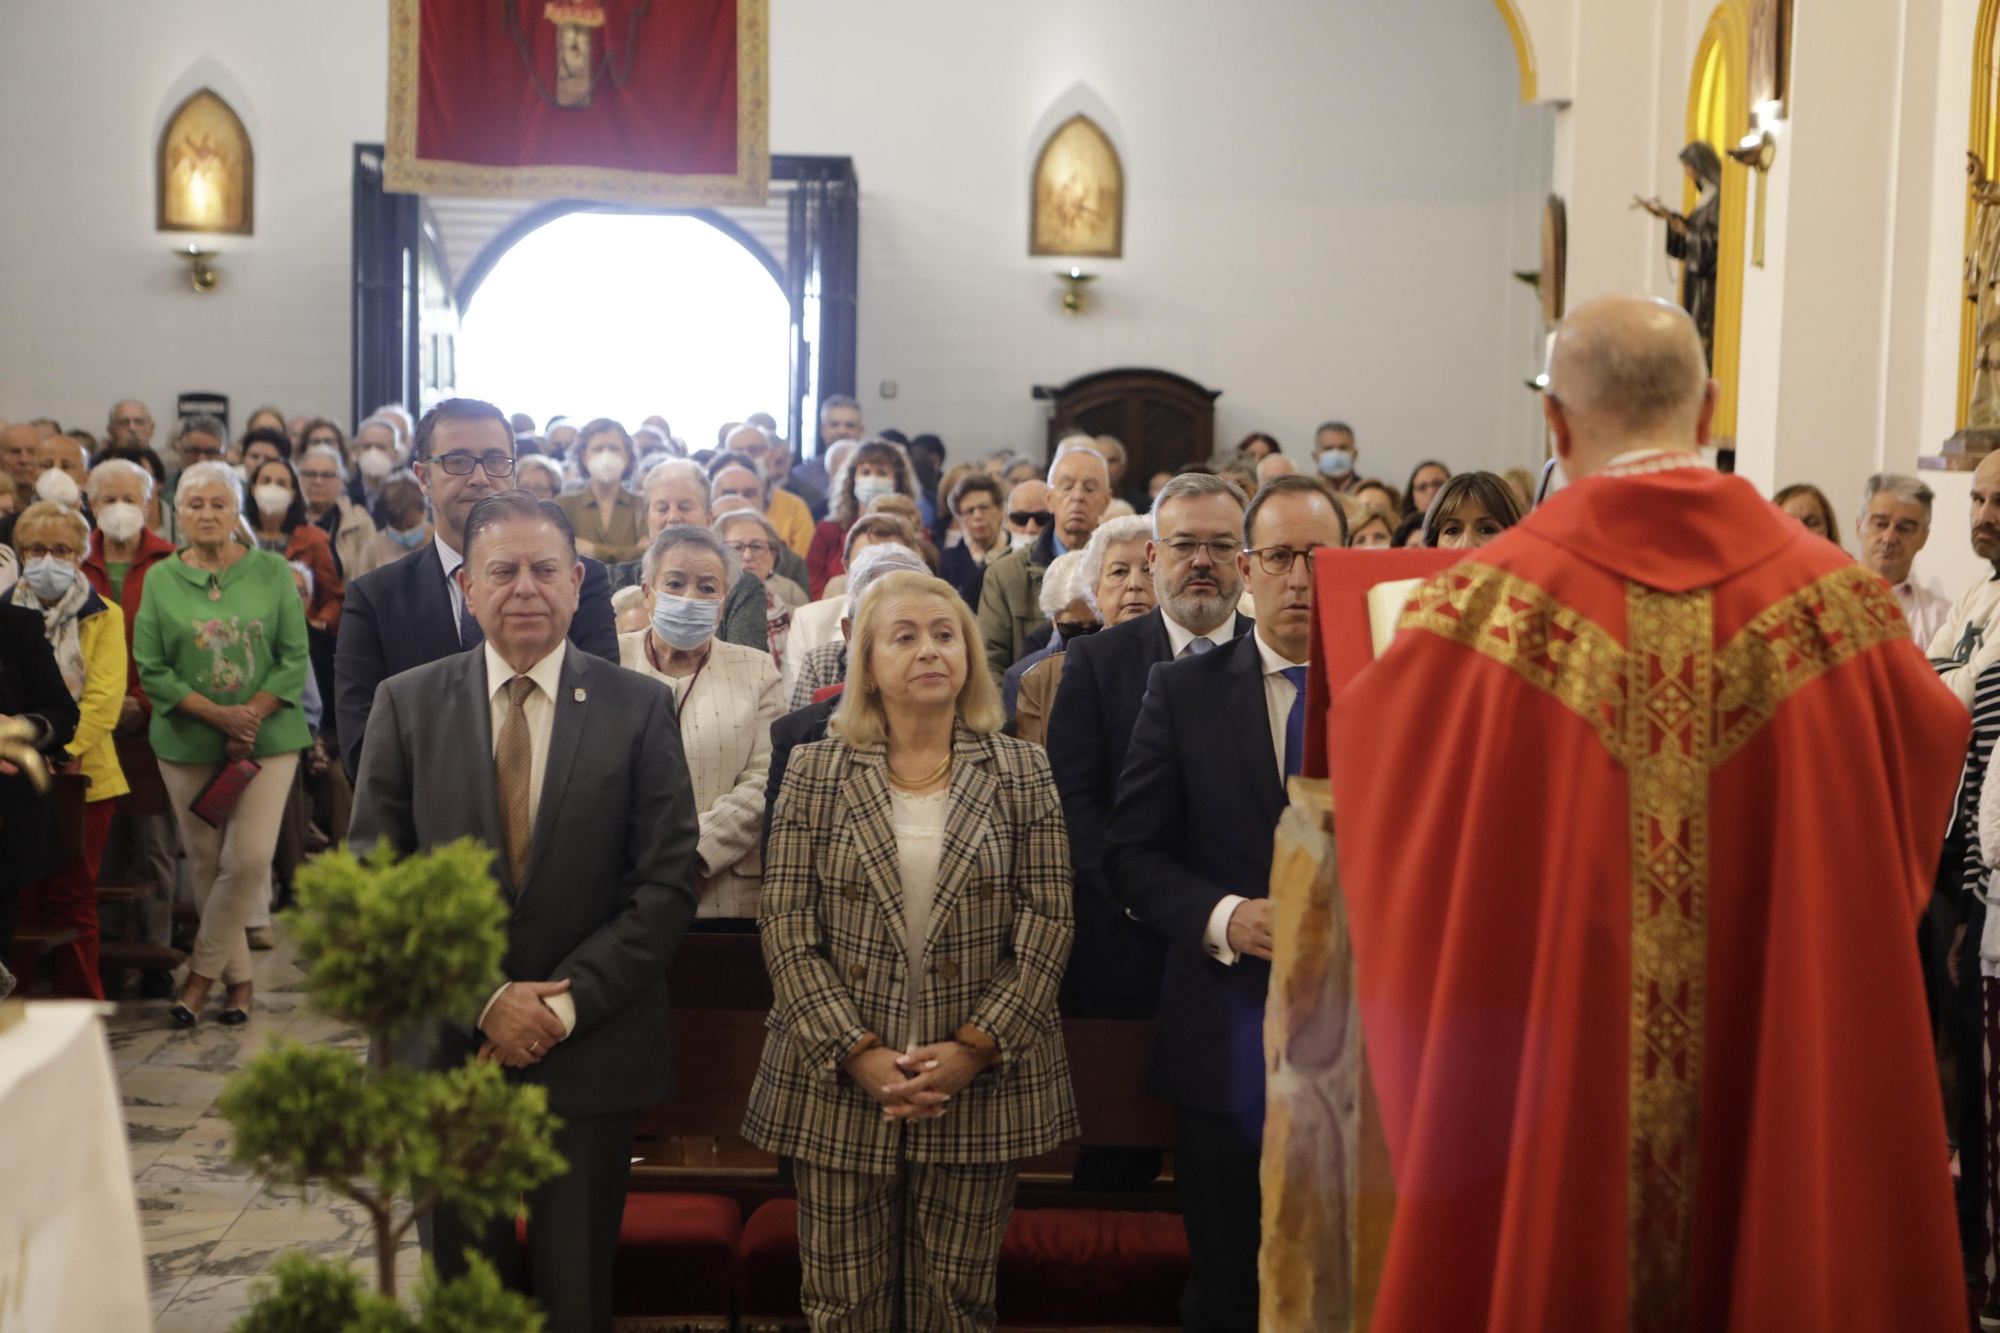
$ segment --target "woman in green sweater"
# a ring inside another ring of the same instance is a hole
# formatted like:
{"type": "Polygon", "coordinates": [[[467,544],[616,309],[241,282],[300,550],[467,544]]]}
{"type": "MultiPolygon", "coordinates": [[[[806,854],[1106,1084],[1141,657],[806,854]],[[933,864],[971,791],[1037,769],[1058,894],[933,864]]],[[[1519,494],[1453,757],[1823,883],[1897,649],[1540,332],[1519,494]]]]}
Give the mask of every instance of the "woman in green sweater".
{"type": "Polygon", "coordinates": [[[228,987],[222,1023],[247,1023],[252,996],[251,958],[244,930],[260,894],[268,894],[273,855],[300,751],[313,743],[299,705],[309,665],[305,613],[285,558],[232,541],[240,523],[241,481],[230,467],[208,461],[183,472],[175,498],[176,515],[190,545],[154,566],[134,629],[133,653],[143,688],[153,706],[150,737],[184,844],[201,921],[186,982],[171,1011],[176,1024],[191,1028],[218,977],[228,987]],[[218,828],[190,809],[223,767],[246,758],[261,766],[218,828]]]}

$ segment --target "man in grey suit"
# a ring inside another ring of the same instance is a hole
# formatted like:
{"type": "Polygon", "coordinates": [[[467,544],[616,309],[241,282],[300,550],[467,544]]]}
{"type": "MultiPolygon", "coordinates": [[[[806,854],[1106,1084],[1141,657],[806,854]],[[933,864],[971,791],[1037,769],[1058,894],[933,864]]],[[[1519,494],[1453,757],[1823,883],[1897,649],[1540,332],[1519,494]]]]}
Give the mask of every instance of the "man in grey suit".
{"type": "MultiPolygon", "coordinates": [[[[528,1197],[533,1293],[547,1312],[549,1333],[610,1333],[613,1267],[639,1110],[671,1093],[673,1060],[666,969],[695,912],[696,812],[668,688],[573,648],[566,639],[583,578],[570,526],[558,507],[520,490],[480,499],[467,517],[459,581],[486,640],[480,647],[395,675],[378,686],[360,762],[349,841],[358,855],[384,839],[405,854],[473,835],[494,850],[494,872],[512,908],[502,985],[472,1028],[448,1026],[418,1056],[429,1068],[452,1068],[471,1056],[503,1062],[520,1079],[543,1085],[563,1124],[554,1139],[570,1170],[528,1197]]],[[[438,1213],[428,1238],[441,1277],[464,1272],[466,1247],[474,1247],[517,1287],[512,1218],[474,1232],[449,1212],[438,1213]]]]}

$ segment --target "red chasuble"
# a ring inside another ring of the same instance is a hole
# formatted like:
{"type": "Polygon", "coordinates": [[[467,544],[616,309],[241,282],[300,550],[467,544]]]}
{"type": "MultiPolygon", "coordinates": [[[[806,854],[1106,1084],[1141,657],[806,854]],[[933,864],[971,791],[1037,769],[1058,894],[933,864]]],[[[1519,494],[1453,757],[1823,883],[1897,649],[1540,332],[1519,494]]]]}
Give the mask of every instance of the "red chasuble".
{"type": "Polygon", "coordinates": [[[1915,945],[1970,724],[1911,640],[1892,592],[1874,575],[1776,511],[1739,478],[1682,467],[1583,480],[1413,596],[1392,647],[1333,702],[1328,730],[1343,875],[1364,1025],[1399,1196],[1374,1333],[1584,1330],[1963,1330],[1966,1316],[1941,1105],[1915,945]]]}

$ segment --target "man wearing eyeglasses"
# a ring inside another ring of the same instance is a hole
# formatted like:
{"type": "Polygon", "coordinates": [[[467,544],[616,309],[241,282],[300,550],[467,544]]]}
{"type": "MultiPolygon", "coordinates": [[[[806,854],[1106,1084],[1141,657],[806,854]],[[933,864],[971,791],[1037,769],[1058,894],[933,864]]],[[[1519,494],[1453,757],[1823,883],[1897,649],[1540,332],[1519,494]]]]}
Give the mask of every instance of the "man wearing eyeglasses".
{"type": "Polygon", "coordinates": [[[1176,1104],[1181,1120],[1175,1162],[1191,1259],[1190,1279],[1182,1303],[1183,1328],[1224,1333],[1258,1328],[1259,1168],[1264,1112],[1263,1023],[1273,941],[1268,895],[1274,832],[1287,803],[1286,778],[1301,771],[1304,753],[1306,672],[1312,623],[1312,552],[1346,542],[1345,514],[1315,479],[1297,475],[1275,477],[1260,490],[1244,514],[1244,548],[1234,559],[1259,608],[1255,630],[1218,647],[1154,667],[1132,737],[1107,837],[1106,865],[1112,893],[1135,918],[1167,941],[1167,959],[1148,1080],[1150,1091],[1176,1104]]]}
{"type": "MultiPolygon", "coordinates": [[[[464,523],[473,506],[488,495],[516,487],[513,431],[507,417],[493,404],[471,399],[447,399],[425,414],[414,435],[413,468],[434,515],[434,541],[348,584],[335,660],[336,717],[343,761],[351,778],[356,773],[367,721],[378,684],[389,677],[482,643],[483,635],[468,609],[454,573],[462,563],[464,523]]],[[[616,664],[619,657],[608,577],[602,563],[586,557],[578,605],[567,636],[578,648],[616,664]]]]}

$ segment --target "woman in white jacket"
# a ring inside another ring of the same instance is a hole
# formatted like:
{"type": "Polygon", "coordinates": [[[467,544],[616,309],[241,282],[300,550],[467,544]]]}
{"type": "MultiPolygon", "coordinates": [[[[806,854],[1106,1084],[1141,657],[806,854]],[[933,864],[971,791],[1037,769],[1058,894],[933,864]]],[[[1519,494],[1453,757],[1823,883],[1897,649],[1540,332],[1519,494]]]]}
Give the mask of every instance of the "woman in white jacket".
{"type": "Polygon", "coordinates": [[[769,653],[715,638],[723,602],[743,572],[739,557],[707,528],[681,525],[662,529],[644,556],[643,577],[650,604],[650,626],[620,635],[621,665],[663,681],[675,694],[681,737],[699,814],[700,918],[733,918],[753,930],[761,891],[762,870],[760,857],[772,722],[781,714],[782,679],[769,653]]]}

